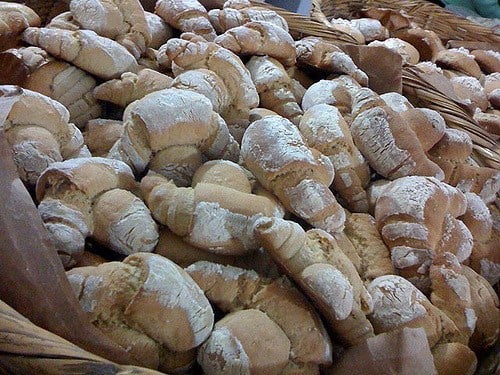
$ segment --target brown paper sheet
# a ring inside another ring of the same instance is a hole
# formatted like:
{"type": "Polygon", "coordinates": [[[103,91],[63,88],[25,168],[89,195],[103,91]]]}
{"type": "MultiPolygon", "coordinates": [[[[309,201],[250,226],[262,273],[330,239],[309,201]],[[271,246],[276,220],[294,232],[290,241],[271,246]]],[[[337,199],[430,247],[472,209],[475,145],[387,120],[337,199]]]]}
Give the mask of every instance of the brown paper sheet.
{"type": "Polygon", "coordinates": [[[369,79],[369,87],[379,94],[390,92],[395,92],[402,93],[402,59],[400,55],[384,47],[378,46],[352,45],[347,44],[340,46],[344,51],[350,55],[356,65],[368,75],[369,79]]]}

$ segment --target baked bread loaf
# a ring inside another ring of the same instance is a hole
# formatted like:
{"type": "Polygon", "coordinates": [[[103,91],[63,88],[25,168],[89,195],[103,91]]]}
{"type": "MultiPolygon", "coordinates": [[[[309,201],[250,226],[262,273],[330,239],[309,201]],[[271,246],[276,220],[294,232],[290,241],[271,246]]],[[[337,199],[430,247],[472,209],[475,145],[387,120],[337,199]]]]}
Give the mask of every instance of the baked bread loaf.
{"type": "Polygon", "coordinates": [[[137,190],[137,184],[129,167],[122,162],[104,158],[78,158],[52,164],[44,170],[37,181],[36,196],[39,203],[38,210],[47,229],[64,264],[69,267],[84,250],[85,238],[89,236],[118,253],[127,255],[137,252],[152,252],[158,240],[158,226],[154,221],[149,210],[142,200],[132,193],[137,190]]]}
{"type": "Polygon", "coordinates": [[[497,72],[500,72],[500,53],[495,51],[487,50],[473,50],[469,52],[474,58],[476,62],[480,67],[484,74],[488,74],[497,72]]]}
{"type": "Polygon", "coordinates": [[[216,36],[215,30],[209,20],[207,11],[203,5],[196,0],[157,0],[155,7],[155,13],[171,26],[183,32],[193,32],[208,41],[213,41],[216,36]]]}
{"type": "Polygon", "coordinates": [[[349,75],[361,85],[368,86],[368,76],[360,69],[355,65],[350,56],[344,52],[334,44],[318,37],[305,37],[295,42],[295,47],[297,51],[297,65],[310,66],[332,73],[349,75]]]}
{"type": "Polygon", "coordinates": [[[288,25],[286,20],[275,11],[267,8],[258,6],[251,2],[246,0],[240,0],[236,1],[226,1],[224,4],[222,9],[212,9],[207,12],[211,23],[214,27],[217,33],[221,34],[230,29],[236,27],[241,26],[249,22],[257,21],[264,22],[268,22],[272,23],[288,32],[288,25]]]}
{"type": "Polygon", "coordinates": [[[280,116],[268,116],[251,124],[247,129],[243,137],[241,147],[241,157],[245,165],[255,176],[262,186],[277,196],[286,209],[303,219],[312,225],[332,233],[343,230],[345,218],[345,212],[336,200],[333,194],[328,188],[333,181],[334,173],[333,166],[328,158],[315,149],[307,147],[298,129],[288,120],[280,116]]]}
{"type": "Polygon", "coordinates": [[[56,57],[66,61],[91,74],[103,79],[108,79],[117,78],[122,74],[128,71],[134,72],[138,69],[137,62],[133,55],[129,53],[125,47],[110,39],[100,36],[92,31],[88,30],[68,31],[70,30],[29,27],[23,33],[23,40],[29,44],[40,47],[56,57]],[[100,64],[95,64],[96,59],[100,61],[100,64]]]}
{"type": "Polygon", "coordinates": [[[252,21],[230,29],[215,38],[214,42],[231,51],[238,55],[256,55],[260,56],[265,55],[274,58],[279,61],[285,66],[290,66],[295,65],[296,57],[295,43],[291,35],[281,27],[269,22],[261,21],[252,21]]]}
{"type": "Polygon", "coordinates": [[[121,138],[115,143],[108,156],[115,159],[122,160],[131,166],[137,174],[143,173],[147,168],[174,180],[180,186],[188,186],[194,172],[202,163],[204,158],[214,159],[223,158],[234,160],[238,159],[239,149],[238,144],[230,134],[225,122],[218,114],[213,111],[210,101],[202,95],[191,91],[173,88],[155,91],[132,103],[126,108],[123,116],[124,122],[124,131],[121,138]]]}
{"type": "Polygon", "coordinates": [[[264,313],[255,309],[245,309],[228,314],[216,323],[209,337],[200,348],[198,355],[198,360],[205,374],[210,375],[221,374],[234,375],[244,373],[249,373],[275,375],[281,374],[289,359],[290,341],[281,328],[264,313]]]}
{"type": "Polygon", "coordinates": [[[391,50],[401,56],[403,60],[403,64],[413,65],[418,63],[420,59],[420,55],[418,50],[411,44],[403,40],[398,38],[392,37],[381,41],[377,40],[373,41],[368,44],[370,46],[382,46],[391,50]]]}
{"type": "Polygon", "coordinates": [[[384,241],[391,251],[391,257],[394,265],[399,271],[401,275],[409,280],[425,292],[429,290],[430,282],[428,275],[428,268],[436,255],[445,252],[453,252],[461,264],[468,259],[472,251],[473,239],[470,232],[463,222],[455,218],[464,214],[467,206],[465,195],[458,189],[430,177],[410,176],[395,180],[384,189],[376,201],[375,216],[378,228],[384,241]]]}
{"type": "Polygon", "coordinates": [[[421,143],[417,141],[418,137],[401,115],[388,107],[375,107],[362,112],[352,121],[350,129],[355,144],[373,169],[382,176],[391,180],[410,175],[432,176],[440,180],[444,179],[444,174],[440,167],[430,160],[425,153],[421,143]],[[371,124],[376,123],[376,127],[371,124]]]}
{"type": "Polygon", "coordinates": [[[32,26],[37,28],[41,23],[41,18],[30,8],[22,4],[1,1],[0,4],[0,51],[15,47],[20,42],[20,36],[25,29],[32,26]]]}
{"type": "Polygon", "coordinates": [[[0,87],[0,103],[2,103],[2,123],[0,127],[5,133],[7,141],[11,147],[13,158],[18,170],[21,179],[30,186],[34,186],[42,171],[53,163],[77,157],[90,156],[89,150],[84,144],[83,137],[79,129],[73,124],[69,122],[69,112],[62,104],[42,94],[15,86],[5,85],[0,87]]]}
{"type": "Polygon", "coordinates": [[[48,23],[44,26],[48,28],[63,29],[73,31],[81,29],[81,25],[75,20],[71,11],[67,10],[67,11],[61,13],[52,18],[48,23]]]}
{"type": "Polygon", "coordinates": [[[350,346],[360,343],[369,337],[373,336],[373,328],[365,315],[372,311],[372,301],[356,269],[349,259],[342,251],[332,236],[320,229],[312,229],[306,232],[297,223],[277,218],[262,218],[256,222],[255,229],[257,238],[262,246],[288,275],[295,281],[314,303],[326,320],[328,325],[343,344],[350,346]]]}
{"type": "Polygon", "coordinates": [[[395,274],[397,273],[392,263],[390,251],[383,241],[381,236],[377,229],[375,219],[370,214],[362,213],[353,213],[347,215],[346,219],[344,232],[354,248],[360,259],[360,265],[357,269],[360,276],[366,286],[374,279],[380,276],[395,274]]]}
{"type": "Polygon", "coordinates": [[[78,128],[83,129],[88,121],[99,117],[102,113],[101,105],[97,101],[93,91],[97,84],[96,80],[89,74],[83,70],[63,61],[52,60],[32,70],[29,76],[23,85],[24,88],[38,92],[51,98],[58,101],[66,107],[70,114],[70,121],[74,123],[78,128]]]}
{"type": "Polygon", "coordinates": [[[240,191],[232,188],[210,183],[197,183],[194,188],[176,187],[172,181],[158,175],[154,175],[150,173],[141,180],[141,188],[147,204],[156,220],[167,227],[174,233],[180,236],[191,245],[219,254],[233,255],[242,254],[258,248],[253,232],[253,223],[261,216],[282,216],[282,211],[275,201],[265,197],[240,191]]]}
{"type": "Polygon", "coordinates": [[[94,267],[74,268],[66,273],[82,307],[94,325],[98,327],[114,341],[126,349],[142,365],[156,369],[165,370],[172,367],[168,357],[186,357],[184,353],[202,344],[207,338],[212,330],[214,319],[214,312],[202,291],[189,275],[181,268],[167,259],[155,254],[139,253],[127,257],[121,262],[110,262],[94,267]],[[176,352],[173,356],[167,352],[176,352]]]}
{"type": "Polygon", "coordinates": [[[257,309],[264,313],[280,327],[290,341],[289,363],[287,367],[296,369],[299,374],[319,373],[318,365],[329,365],[332,361],[332,343],[317,312],[304,296],[285,278],[273,280],[262,277],[254,271],[207,262],[200,261],[185,269],[206,294],[207,298],[220,309],[224,312],[232,312],[244,309],[257,309]],[[304,368],[309,371],[299,371],[304,368]]]}
{"type": "Polygon", "coordinates": [[[149,31],[151,35],[151,39],[148,46],[149,48],[156,49],[160,48],[169,39],[173,36],[173,31],[171,27],[160,17],[157,14],[145,11],[146,20],[149,31]]]}
{"type": "Polygon", "coordinates": [[[299,104],[303,98],[295,95],[293,82],[287,73],[283,65],[277,60],[268,56],[253,56],[246,64],[256,88],[260,98],[260,106],[273,111],[277,114],[287,118],[297,126],[303,113],[299,104]]]}
{"type": "Polygon", "coordinates": [[[437,66],[446,70],[454,71],[464,75],[471,76],[482,81],[484,75],[481,70],[481,69],[475,60],[474,56],[470,54],[470,51],[462,47],[460,48],[452,48],[439,51],[436,55],[433,61],[437,66]]]}
{"type": "Polygon", "coordinates": [[[395,37],[409,43],[418,50],[420,59],[420,61],[434,61],[438,52],[445,49],[443,43],[437,34],[432,30],[423,29],[419,27],[413,27],[409,28],[403,28],[390,33],[395,37]]]}
{"type": "Polygon", "coordinates": [[[120,78],[107,81],[96,87],[93,92],[96,99],[110,102],[125,108],[129,104],[134,101],[142,98],[150,93],[168,88],[172,85],[172,78],[166,75],[151,69],[146,68],[140,70],[137,74],[130,72],[123,73],[120,78]]]}
{"type": "Polygon", "coordinates": [[[115,0],[70,0],[69,7],[74,19],[85,29],[94,31],[101,36],[115,40],[122,45],[137,59],[145,52],[146,48],[151,43],[151,33],[146,20],[146,16],[143,8],[139,0],[127,0],[123,1],[115,0]]]}
{"type": "Polygon", "coordinates": [[[404,278],[396,275],[386,275],[374,279],[367,288],[373,299],[373,313],[368,316],[376,333],[388,332],[405,327],[414,328],[422,327],[425,331],[430,347],[434,347],[437,343],[457,342],[467,344],[467,339],[463,337],[458,329],[453,322],[438,308],[431,303],[424,294],[417,289],[414,285],[404,278]]]}
{"type": "Polygon", "coordinates": [[[339,195],[346,208],[353,212],[368,212],[368,198],[365,190],[370,180],[370,171],[366,161],[354,144],[348,125],[336,107],[326,104],[318,104],[308,109],[301,118],[299,126],[302,135],[309,146],[318,150],[330,159],[334,167],[335,173],[333,184],[333,188],[339,195]]]}
{"type": "Polygon", "coordinates": [[[173,38],[168,41],[165,46],[165,51],[168,57],[173,63],[172,67],[175,75],[179,75],[183,71],[202,68],[210,70],[217,74],[222,80],[227,88],[231,102],[227,110],[221,114],[227,123],[235,139],[239,142],[245,130],[249,123],[249,110],[258,106],[259,98],[256,88],[252,81],[250,74],[239,57],[230,51],[214,43],[173,38]]]}

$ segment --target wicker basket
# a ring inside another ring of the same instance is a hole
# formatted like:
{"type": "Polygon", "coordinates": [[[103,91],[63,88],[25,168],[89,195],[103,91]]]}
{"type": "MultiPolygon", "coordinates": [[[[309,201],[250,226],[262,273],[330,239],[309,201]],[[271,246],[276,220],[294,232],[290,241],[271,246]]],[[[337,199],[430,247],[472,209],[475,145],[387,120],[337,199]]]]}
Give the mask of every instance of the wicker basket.
{"type": "Polygon", "coordinates": [[[311,17],[314,19],[322,22],[327,18],[359,18],[362,10],[374,7],[381,8],[386,8],[396,10],[403,10],[413,18],[414,22],[422,28],[432,30],[438,34],[441,39],[445,42],[449,40],[462,40],[481,41],[500,44],[500,36],[493,33],[491,29],[482,26],[452,13],[433,3],[423,0],[403,0],[399,1],[391,0],[356,0],[352,1],[348,0],[312,0],[313,6],[311,17]]]}
{"type": "MultiPolygon", "coordinates": [[[[328,23],[328,19],[333,17],[350,18],[358,17],[362,10],[374,7],[405,10],[410,16],[414,17],[415,22],[423,28],[435,31],[444,41],[460,39],[493,43],[500,46],[500,36],[494,34],[491,30],[459,17],[432,3],[422,0],[405,0],[401,1],[381,0],[352,1],[340,0],[313,0],[312,18],[323,23],[328,23]]],[[[419,74],[418,70],[411,67],[404,67],[402,72],[403,84],[403,93],[410,98],[414,105],[433,109],[441,113],[449,127],[457,128],[466,132],[470,135],[474,143],[474,150],[473,157],[479,164],[495,168],[500,168],[500,152],[498,144],[494,138],[477,124],[473,118],[472,113],[463,107],[461,103],[431,82],[425,80],[425,75],[419,74]]]]}

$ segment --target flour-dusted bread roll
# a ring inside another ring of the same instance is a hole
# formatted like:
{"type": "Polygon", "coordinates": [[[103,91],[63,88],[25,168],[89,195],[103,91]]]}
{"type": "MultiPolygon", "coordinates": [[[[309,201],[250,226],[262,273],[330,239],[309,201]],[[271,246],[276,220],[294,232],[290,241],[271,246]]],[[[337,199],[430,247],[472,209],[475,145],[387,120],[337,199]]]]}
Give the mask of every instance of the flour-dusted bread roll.
{"type": "Polygon", "coordinates": [[[20,36],[25,29],[31,26],[38,27],[41,23],[40,17],[30,8],[22,4],[1,1],[0,4],[0,51],[1,51],[14,47],[18,44],[20,36]]]}
{"type": "Polygon", "coordinates": [[[473,143],[471,137],[462,130],[447,128],[441,139],[433,147],[428,153],[431,159],[443,169],[445,176],[444,181],[453,186],[455,186],[464,192],[472,192],[478,194],[487,204],[495,201],[500,190],[500,171],[493,168],[472,165],[466,161],[472,153],[473,147],[473,143]]]}
{"type": "Polygon", "coordinates": [[[153,92],[130,104],[124,112],[124,131],[122,136],[109,152],[109,157],[124,161],[132,167],[136,173],[140,174],[148,168],[167,177],[184,186],[189,185],[193,173],[201,164],[204,157],[211,159],[222,158],[237,160],[239,152],[238,144],[230,134],[226,124],[222,118],[212,110],[212,106],[210,102],[205,96],[188,90],[171,88],[153,92]]]}
{"type": "Polygon", "coordinates": [[[372,310],[372,302],[355,267],[349,259],[342,251],[333,237],[321,229],[313,229],[306,232],[295,222],[274,218],[263,218],[256,222],[256,234],[261,245],[314,302],[326,320],[329,326],[344,344],[350,346],[354,345],[373,335],[373,329],[365,316],[372,310]]]}
{"type": "Polygon", "coordinates": [[[283,216],[283,210],[275,201],[267,197],[241,191],[230,187],[201,182],[196,183],[194,188],[184,187],[178,187],[171,181],[161,176],[150,173],[142,179],[141,184],[143,195],[155,218],[162,224],[167,226],[171,231],[180,236],[188,243],[197,247],[219,254],[234,255],[247,253],[258,248],[253,232],[253,223],[261,216],[283,216]]]}
{"type": "Polygon", "coordinates": [[[155,11],[161,18],[171,26],[184,32],[192,32],[200,36],[208,41],[212,41],[215,39],[216,35],[215,31],[209,20],[208,13],[204,6],[196,0],[160,0],[156,2],[155,11]]]}
{"type": "Polygon", "coordinates": [[[96,118],[100,116],[102,112],[101,105],[98,103],[93,91],[97,84],[96,80],[89,74],[82,70],[70,64],[63,61],[53,60],[46,63],[31,72],[23,86],[27,89],[38,92],[58,101],[66,107],[70,114],[70,121],[74,123],[78,128],[83,129],[88,121],[96,118]]]}
{"type": "Polygon", "coordinates": [[[258,106],[259,98],[256,88],[247,69],[239,57],[227,49],[216,44],[197,40],[191,40],[172,38],[166,44],[164,50],[168,57],[173,63],[172,68],[176,77],[183,71],[202,68],[210,70],[217,74],[224,83],[227,88],[231,100],[229,105],[226,110],[220,114],[225,119],[237,141],[241,140],[242,135],[249,123],[249,110],[258,106]]]}
{"type": "Polygon", "coordinates": [[[354,144],[348,125],[336,107],[325,104],[319,104],[308,109],[301,118],[299,128],[308,145],[320,151],[331,160],[335,170],[333,185],[334,190],[339,194],[343,202],[348,209],[355,212],[368,212],[368,199],[365,189],[370,179],[370,171],[366,161],[354,144]]]}
{"type": "Polygon", "coordinates": [[[453,322],[439,309],[432,304],[423,293],[418,290],[414,285],[402,277],[395,275],[387,275],[376,278],[368,285],[368,290],[372,297],[374,305],[373,312],[369,317],[376,333],[388,332],[404,327],[415,328],[420,327],[424,328],[429,344],[431,348],[438,343],[445,342],[461,342],[466,344],[466,340],[461,334],[453,322]]]}
{"type": "Polygon", "coordinates": [[[291,66],[295,65],[296,57],[295,43],[291,35],[281,27],[269,22],[261,21],[252,21],[240,26],[232,28],[215,38],[214,42],[230,50],[238,55],[255,55],[259,56],[266,55],[279,61],[285,66],[291,66]]]}
{"type": "Polygon", "coordinates": [[[236,27],[241,26],[249,22],[256,21],[270,22],[283,29],[288,32],[288,25],[286,20],[275,11],[267,8],[259,6],[249,1],[240,1],[236,2],[232,1],[226,1],[222,9],[213,9],[208,12],[209,18],[216,31],[221,34],[230,29],[236,27]]]}
{"type": "Polygon", "coordinates": [[[271,57],[265,56],[254,56],[247,62],[246,66],[250,73],[260,98],[260,106],[268,109],[288,119],[297,126],[303,113],[299,104],[300,102],[294,92],[294,84],[282,64],[277,60],[271,57]]]}
{"type": "Polygon", "coordinates": [[[459,48],[455,48],[445,49],[438,52],[433,61],[438,67],[452,71],[455,71],[462,74],[474,77],[480,80],[482,79],[484,75],[474,57],[468,49],[461,47],[459,48]]]}
{"type": "Polygon", "coordinates": [[[431,176],[441,180],[445,175],[439,166],[430,160],[425,153],[422,144],[418,141],[418,137],[401,115],[388,107],[374,107],[359,114],[351,123],[351,131],[354,142],[373,169],[385,178],[392,179],[412,175],[431,176]]]}
{"type": "Polygon", "coordinates": [[[60,29],[54,29],[30,27],[23,32],[23,40],[29,44],[43,48],[49,53],[74,65],[91,74],[103,79],[108,79],[117,78],[123,73],[130,71],[135,72],[138,68],[137,62],[133,55],[129,53],[125,47],[110,39],[101,36],[90,30],[82,30],[72,31],[60,29]],[[95,61],[101,62],[97,65],[95,61]]]}
{"type": "Polygon", "coordinates": [[[354,94],[362,87],[359,83],[349,76],[343,75],[339,77],[331,80],[321,80],[309,86],[304,95],[302,101],[302,108],[305,111],[317,104],[328,104],[337,107],[342,115],[344,116],[351,113],[354,94]]]}
{"type": "Polygon", "coordinates": [[[359,268],[359,273],[365,284],[369,283],[374,279],[380,276],[392,274],[397,274],[392,263],[389,249],[385,244],[377,228],[375,220],[371,215],[364,213],[353,213],[347,215],[344,232],[354,247],[359,257],[361,263],[359,268]]]}
{"type": "Polygon", "coordinates": [[[362,70],[357,67],[349,55],[342,51],[338,46],[319,37],[305,37],[295,42],[295,47],[297,51],[297,61],[298,65],[311,66],[332,73],[349,75],[361,85],[368,86],[368,76],[362,70]]]}
{"type": "Polygon", "coordinates": [[[243,373],[275,375],[279,375],[288,362],[290,349],[290,341],[281,328],[264,313],[255,309],[245,309],[228,314],[216,323],[210,336],[200,348],[198,356],[198,361],[206,375],[217,374],[238,375],[243,373]]]}
{"type": "Polygon", "coordinates": [[[151,43],[151,33],[146,19],[146,15],[142,6],[139,0],[127,0],[123,1],[111,0],[71,0],[69,3],[70,10],[74,18],[84,29],[91,30],[104,37],[115,40],[122,45],[137,59],[145,52],[146,48],[151,43]]]}
{"type": "Polygon", "coordinates": [[[123,73],[120,78],[107,81],[101,84],[94,89],[94,95],[97,99],[110,102],[120,106],[125,107],[132,102],[142,98],[152,92],[162,90],[170,87],[172,82],[172,78],[165,75],[154,70],[145,68],[140,70],[137,74],[130,72],[123,73]]]}
{"type": "Polygon", "coordinates": [[[156,49],[160,48],[169,39],[173,36],[173,31],[171,27],[160,17],[156,14],[149,12],[145,11],[146,20],[149,31],[151,35],[151,40],[148,46],[149,48],[156,49]]]}
{"type": "Polygon", "coordinates": [[[489,74],[497,72],[500,72],[500,53],[496,51],[476,49],[469,52],[474,58],[476,62],[480,67],[484,74],[489,74]]]}
{"type": "Polygon", "coordinates": [[[458,189],[429,177],[411,176],[395,180],[384,189],[376,201],[375,216],[378,228],[384,241],[391,250],[391,257],[394,265],[399,271],[401,275],[407,278],[424,291],[428,291],[429,284],[428,269],[435,254],[448,251],[456,255],[460,262],[467,261],[472,251],[473,239],[471,233],[462,221],[455,219],[465,213],[467,205],[465,195],[458,189]]]}
{"type": "Polygon", "coordinates": [[[286,368],[293,369],[309,369],[303,373],[318,373],[320,364],[329,365],[332,360],[332,344],[323,324],[317,312],[304,296],[283,277],[275,280],[270,279],[260,276],[254,271],[207,262],[197,262],[185,269],[205,292],[208,299],[224,312],[231,312],[246,309],[256,309],[262,311],[281,328],[290,341],[289,363],[286,368]]]}
{"type": "Polygon", "coordinates": [[[345,219],[344,209],[339,205],[329,187],[333,180],[334,174],[333,167],[329,159],[317,150],[307,146],[298,129],[288,120],[280,116],[269,116],[253,123],[248,127],[243,137],[241,149],[241,156],[245,165],[256,177],[263,187],[274,193],[288,210],[305,220],[312,225],[332,233],[342,230],[345,219]]]}
{"type": "Polygon", "coordinates": [[[158,228],[144,202],[131,192],[137,191],[137,184],[129,167],[121,161],[95,157],[97,158],[79,158],[51,164],[41,175],[37,182],[36,193],[39,203],[38,210],[64,264],[70,266],[83,251],[85,238],[89,235],[118,253],[127,255],[137,252],[152,252],[158,240],[158,228]]]}
{"type": "Polygon", "coordinates": [[[140,253],[129,256],[122,262],[110,262],[94,267],[75,268],[67,272],[67,276],[84,310],[88,315],[91,321],[114,341],[128,350],[141,364],[154,368],[164,369],[173,366],[168,362],[173,356],[167,352],[178,352],[177,357],[183,357],[186,352],[202,344],[210,334],[214,320],[213,310],[200,288],[184,270],[169,260],[155,254],[140,253]]]}
{"type": "Polygon", "coordinates": [[[2,117],[6,120],[0,125],[5,133],[6,139],[11,148],[12,154],[21,179],[28,184],[34,186],[41,173],[53,163],[82,156],[90,156],[88,149],[84,144],[81,132],[74,124],[69,122],[70,115],[67,109],[59,102],[37,92],[21,88],[17,86],[3,85],[0,89],[0,103],[2,103],[2,117]],[[8,101],[15,101],[9,109],[8,101]]]}
{"type": "Polygon", "coordinates": [[[412,27],[410,28],[403,28],[392,33],[393,36],[409,43],[415,47],[418,51],[420,56],[420,61],[434,61],[438,52],[445,49],[443,43],[437,34],[433,30],[429,30],[418,27],[412,27]]]}

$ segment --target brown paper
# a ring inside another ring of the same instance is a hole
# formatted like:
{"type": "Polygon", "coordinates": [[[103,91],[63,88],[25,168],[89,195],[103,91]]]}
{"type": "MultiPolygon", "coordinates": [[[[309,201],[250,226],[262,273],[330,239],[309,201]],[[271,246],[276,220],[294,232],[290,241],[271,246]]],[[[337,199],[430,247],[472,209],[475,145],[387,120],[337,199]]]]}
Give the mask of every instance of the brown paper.
{"type": "Polygon", "coordinates": [[[0,128],[0,168],[2,175],[0,182],[0,241],[1,245],[0,258],[1,271],[0,276],[0,299],[8,304],[37,325],[58,335],[89,351],[119,363],[128,364],[133,362],[128,353],[110,340],[100,331],[91,324],[81,308],[67,279],[62,265],[34,204],[31,197],[18,176],[4,132],[0,128]]]}
{"type": "Polygon", "coordinates": [[[351,45],[346,44],[341,47],[352,59],[356,65],[368,75],[369,79],[369,88],[380,94],[388,92],[393,92],[402,93],[402,57],[398,54],[385,47],[379,46],[351,45]]]}
{"type": "Polygon", "coordinates": [[[427,337],[423,328],[403,328],[369,338],[364,342],[356,346],[349,348],[343,355],[330,369],[328,374],[335,375],[370,375],[374,374],[381,375],[436,375],[437,372],[434,365],[433,358],[428,342],[427,337]]]}

